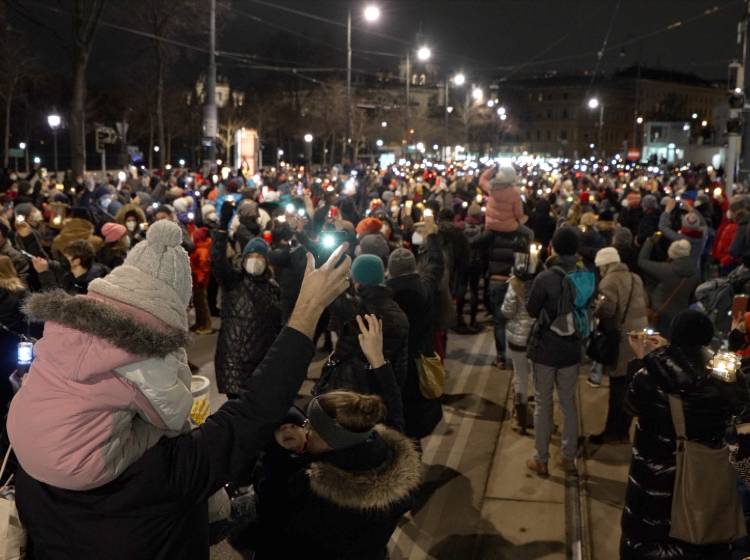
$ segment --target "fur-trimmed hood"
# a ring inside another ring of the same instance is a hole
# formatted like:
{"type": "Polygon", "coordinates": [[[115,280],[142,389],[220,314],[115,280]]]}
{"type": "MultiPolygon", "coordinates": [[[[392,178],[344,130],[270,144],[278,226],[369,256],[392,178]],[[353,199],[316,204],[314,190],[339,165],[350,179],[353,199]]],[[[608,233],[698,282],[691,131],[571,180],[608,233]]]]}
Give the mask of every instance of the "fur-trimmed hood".
{"type": "Polygon", "coordinates": [[[86,296],[72,296],[61,290],[56,290],[32,295],[27,300],[23,308],[24,313],[33,321],[44,322],[48,321],[104,339],[119,348],[135,355],[149,357],[162,357],[186,345],[187,333],[175,329],[167,328],[161,331],[131,316],[114,306],[86,296]]]}
{"type": "Polygon", "coordinates": [[[405,499],[419,488],[422,480],[423,469],[420,457],[412,442],[402,434],[383,426],[377,426],[376,431],[385,443],[392,451],[392,459],[380,467],[372,470],[359,471],[345,470],[330,463],[320,461],[312,463],[307,473],[310,481],[310,488],[314,494],[340,507],[357,510],[384,510],[405,499]]]}

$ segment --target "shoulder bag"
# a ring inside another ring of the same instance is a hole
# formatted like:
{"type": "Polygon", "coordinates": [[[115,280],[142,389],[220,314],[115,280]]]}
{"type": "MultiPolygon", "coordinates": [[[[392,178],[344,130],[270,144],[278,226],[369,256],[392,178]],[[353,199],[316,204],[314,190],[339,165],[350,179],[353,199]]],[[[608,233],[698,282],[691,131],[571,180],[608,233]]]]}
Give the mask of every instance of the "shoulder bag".
{"type": "MultiPolygon", "coordinates": [[[[21,560],[25,558],[26,540],[26,532],[21,523],[14,498],[14,491],[12,483],[12,474],[0,489],[0,560],[21,560]]],[[[0,481],[5,473],[11,451],[11,447],[9,446],[0,469],[0,481]]]]}
{"type": "Polygon", "coordinates": [[[445,380],[446,374],[443,362],[437,353],[430,355],[421,355],[416,358],[416,364],[419,377],[419,383],[420,391],[424,397],[429,400],[433,400],[442,396],[445,391],[445,380]]]}
{"type": "Polygon", "coordinates": [[[679,396],[668,394],[672,420],[677,437],[676,467],[672,501],[670,537],[692,544],[730,543],[746,535],[746,528],[737,488],[737,476],[730,462],[730,452],[727,446],[715,449],[687,439],[683,403],[679,396]]]}
{"type": "Polygon", "coordinates": [[[629,297],[619,327],[608,330],[604,330],[597,328],[592,335],[587,346],[586,353],[591,360],[607,366],[611,366],[616,365],[619,357],[619,350],[621,338],[621,331],[627,317],[632,300],[634,285],[633,273],[629,273],[630,279],[630,288],[629,297]]]}

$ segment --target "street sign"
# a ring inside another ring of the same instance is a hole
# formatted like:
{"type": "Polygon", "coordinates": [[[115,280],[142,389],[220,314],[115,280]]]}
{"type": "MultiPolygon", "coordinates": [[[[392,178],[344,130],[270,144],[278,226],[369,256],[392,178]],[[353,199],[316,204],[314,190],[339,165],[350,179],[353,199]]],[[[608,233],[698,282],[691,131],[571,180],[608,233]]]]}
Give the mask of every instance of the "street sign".
{"type": "Polygon", "coordinates": [[[639,161],[641,157],[641,151],[637,148],[629,148],[627,152],[627,159],[630,161],[639,161]]]}
{"type": "Polygon", "coordinates": [[[100,153],[104,152],[104,144],[112,144],[116,142],[117,134],[115,130],[109,127],[97,127],[95,132],[96,146],[96,151],[100,153]]]}
{"type": "Polygon", "coordinates": [[[8,156],[8,157],[13,158],[20,158],[24,157],[24,150],[23,150],[19,148],[10,148],[7,150],[8,156]]]}

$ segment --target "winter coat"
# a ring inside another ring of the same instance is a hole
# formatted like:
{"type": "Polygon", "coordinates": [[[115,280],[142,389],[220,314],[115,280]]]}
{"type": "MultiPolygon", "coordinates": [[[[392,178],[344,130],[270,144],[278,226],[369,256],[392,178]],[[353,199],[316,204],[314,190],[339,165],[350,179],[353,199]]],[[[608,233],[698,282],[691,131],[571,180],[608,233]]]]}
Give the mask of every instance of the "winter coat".
{"type": "Polygon", "coordinates": [[[523,280],[514,276],[510,280],[501,309],[502,315],[507,319],[506,326],[506,339],[511,349],[515,351],[526,351],[529,335],[536,321],[527,314],[526,305],[532,282],[523,280]]]}
{"type": "Polygon", "coordinates": [[[549,245],[556,229],[556,220],[551,211],[550,203],[546,200],[539,200],[536,204],[533,211],[528,225],[533,229],[534,235],[534,239],[540,243],[545,248],[549,245]]]}
{"type": "Polygon", "coordinates": [[[272,267],[280,288],[280,303],[282,311],[282,320],[284,324],[288,321],[299,294],[307,263],[307,251],[303,246],[298,245],[294,247],[285,246],[271,250],[268,260],[272,267]]]}
{"type": "Polygon", "coordinates": [[[0,248],[0,255],[8,256],[11,260],[16,270],[18,276],[24,284],[28,286],[28,279],[30,271],[30,260],[13,247],[9,239],[6,239],[4,244],[0,248]]]}
{"type": "Polygon", "coordinates": [[[498,232],[512,232],[518,229],[524,216],[523,207],[520,192],[517,188],[509,185],[500,187],[493,186],[489,195],[485,217],[486,229],[498,232]]]}
{"type": "Polygon", "coordinates": [[[659,313],[659,324],[655,325],[663,335],[669,336],[672,318],[679,312],[687,308],[692,300],[695,289],[699,283],[700,279],[691,257],[682,257],[669,262],[658,262],[650,260],[650,256],[653,246],[653,242],[650,237],[642,247],[639,256],[639,268],[643,273],[652,277],[657,281],[657,285],[650,293],[649,309],[659,313]]]}
{"type": "Polygon", "coordinates": [[[417,368],[417,361],[421,355],[430,355],[434,353],[433,343],[434,303],[444,271],[443,255],[436,235],[430,235],[425,241],[425,252],[420,258],[419,272],[388,279],[387,284],[392,291],[394,300],[405,313],[409,322],[407,373],[402,392],[404,412],[406,425],[405,432],[410,438],[421,438],[430,435],[442,418],[442,409],[439,399],[429,400],[422,395],[419,386],[419,376],[417,368]]]}
{"type": "Polygon", "coordinates": [[[737,222],[737,230],[730,248],[730,254],[737,259],[742,259],[743,255],[750,250],[750,246],[748,236],[750,229],[750,215],[745,215],[737,222]]]}
{"type": "Polygon", "coordinates": [[[586,268],[593,271],[596,268],[594,264],[596,253],[607,245],[605,238],[593,227],[589,227],[580,233],[579,240],[580,238],[579,253],[583,259],[584,264],[586,268]]]}
{"type": "Polygon", "coordinates": [[[17,349],[20,338],[15,334],[26,334],[27,328],[21,308],[22,303],[27,293],[22,289],[11,289],[0,287],[0,324],[12,332],[0,329],[0,418],[4,416],[13,394],[9,380],[9,376],[17,369],[17,349]]]}
{"type": "Polygon", "coordinates": [[[16,473],[16,498],[20,516],[34,546],[37,558],[132,560],[137,559],[172,560],[209,560],[208,498],[230,481],[239,479],[251,471],[259,452],[266,444],[266,428],[282,419],[292,404],[306,375],[315,350],[311,340],[294,329],[284,329],[253,376],[244,379],[240,398],[227,402],[200,427],[175,438],[163,438],[115,481],[93,492],[68,491],[37,481],[21,468],[16,473]]]}
{"type": "Polygon", "coordinates": [[[730,220],[717,234],[717,238],[714,246],[713,255],[721,267],[730,267],[739,263],[741,261],[731,254],[731,248],[736,236],[738,232],[738,226],[736,222],[730,220]]]}
{"type": "Polygon", "coordinates": [[[702,233],[691,237],[675,231],[671,228],[671,217],[669,213],[665,212],[661,216],[659,222],[659,230],[664,234],[665,238],[671,242],[682,240],[687,240],[691,246],[690,258],[698,273],[701,269],[701,259],[708,240],[708,232],[704,226],[702,233]]]}
{"type": "Polygon", "coordinates": [[[13,400],[7,422],[8,432],[16,455],[25,471],[38,480],[61,488],[83,490],[99,487],[116,478],[168,432],[178,433],[188,427],[188,417],[192,404],[190,385],[191,376],[184,347],[187,338],[184,333],[171,329],[144,311],[103,297],[74,297],[59,291],[30,296],[26,309],[31,319],[46,322],[44,336],[35,345],[35,359],[21,389],[13,400]]]}
{"type": "Polygon", "coordinates": [[[628,228],[632,232],[634,236],[638,235],[640,223],[644,216],[644,212],[640,204],[632,207],[631,206],[627,206],[620,209],[618,219],[621,226],[628,228]]]}
{"type": "Polygon", "coordinates": [[[207,289],[210,281],[211,271],[211,251],[212,241],[208,233],[207,228],[200,228],[193,233],[192,238],[196,248],[190,256],[190,261],[193,286],[194,289],[207,289]]]}
{"type": "Polygon", "coordinates": [[[648,238],[654,235],[659,229],[660,213],[657,211],[647,211],[643,213],[642,217],[638,223],[636,231],[634,233],[637,245],[642,246],[648,238]]]}
{"type": "Polygon", "coordinates": [[[747,387],[744,374],[740,373],[736,383],[729,384],[713,378],[704,365],[707,359],[703,349],[669,346],[655,351],[645,356],[642,362],[643,368],[635,374],[627,395],[626,408],[638,418],[622,518],[621,558],[628,560],[655,558],[667,560],[682,559],[698,560],[730,558],[727,545],[699,547],[669,538],[672,497],[675,478],[676,435],[673,426],[668,400],[668,394],[680,394],[683,400],[688,439],[715,448],[722,446],[726,429],[733,415],[738,415],[737,424],[746,424],[750,418],[747,387]]]}
{"type": "Polygon", "coordinates": [[[213,273],[222,289],[221,324],[215,357],[215,369],[219,392],[234,394],[238,393],[242,378],[252,375],[255,369],[260,363],[281,329],[281,312],[278,286],[272,280],[268,269],[263,276],[252,276],[227,259],[227,236],[225,232],[216,232],[213,243],[211,264],[213,273]]]}
{"type": "Polygon", "coordinates": [[[350,331],[348,326],[354,324],[357,315],[373,314],[382,320],[383,330],[383,352],[385,359],[392,364],[399,387],[403,387],[407,375],[408,363],[408,341],[410,326],[406,314],[394,300],[392,290],[385,286],[360,286],[355,297],[341,296],[330,308],[333,322],[339,335],[332,360],[344,362],[355,357],[362,363],[366,363],[359,344],[359,328],[350,331]]]}
{"type": "Polygon", "coordinates": [[[115,243],[107,243],[105,242],[97,253],[96,258],[97,261],[109,269],[112,269],[123,264],[127,254],[127,249],[115,243]]]}
{"type": "MultiPolygon", "coordinates": [[[[552,331],[548,325],[537,321],[535,331],[531,336],[528,349],[528,356],[533,362],[552,367],[563,368],[579,364],[581,360],[582,342],[577,335],[561,336],[552,331]]],[[[563,278],[559,272],[549,269],[554,266],[558,266],[567,272],[572,272],[577,269],[576,256],[556,256],[547,260],[547,269],[540,273],[533,282],[526,306],[527,312],[531,318],[538,320],[544,309],[551,324],[557,316],[558,302],[562,294],[563,278]]]]}
{"type": "Polygon", "coordinates": [[[630,272],[624,263],[616,263],[608,266],[599,286],[600,299],[597,305],[597,315],[600,321],[600,326],[603,330],[620,329],[620,340],[617,363],[611,366],[606,366],[606,372],[611,377],[622,377],[626,375],[628,362],[635,357],[629,343],[628,332],[639,331],[648,326],[646,315],[646,296],[642,281],[640,277],[630,272]]]}
{"type": "Polygon", "coordinates": [[[60,263],[54,261],[50,261],[50,265],[48,270],[38,274],[38,276],[42,290],[49,291],[61,289],[70,294],[75,295],[84,295],[88,293],[88,287],[91,282],[98,278],[102,278],[110,272],[109,268],[99,263],[94,262],[87,272],[80,277],[76,277],[69,271],[64,269],[60,263]]]}
{"type": "Polygon", "coordinates": [[[471,243],[472,247],[481,247],[487,249],[488,261],[488,272],[490,276],[510,277],[515,261],[514,253],[519,252],[528,252],[530,240],[521,229],[508,233],[502,233],[487,231],[473,239],[471,243]]]}
{"type": "Polygon", "coordinates": [[[415,493],[421,482],[423,469],[419,455],[412,442],[403,435],[383,426],[378,426],[373,436],[364,443],[348,449],[332,451],[316,458],[307,469],[295,472],[287,484],[273,485],[274,495],[268,497],[269,507],[264,509],[259,519],[260,525],[255,559],[260,560],[283,558],[324,558],[332,560],[385,560],[388,556],[386,546],[400,519],[414,504],[415,493]]]}

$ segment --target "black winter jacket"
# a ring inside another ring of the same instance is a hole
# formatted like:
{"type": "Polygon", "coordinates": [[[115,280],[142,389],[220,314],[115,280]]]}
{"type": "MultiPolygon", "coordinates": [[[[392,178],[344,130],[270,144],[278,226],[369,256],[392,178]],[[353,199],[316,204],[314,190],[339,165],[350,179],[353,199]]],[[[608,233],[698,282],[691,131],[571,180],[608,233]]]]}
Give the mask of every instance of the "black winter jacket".
{"type": "Polygon", "coordinates": [[[283,330],[253,375],[244,377],[239,399],[228,401],[200,427],[186,434],[173,438],[163,438],[113,482],[94,490],[79,492],[60,489],[36,481],[21,469],[16,472],[17,504],[22,521],[33,542],[37,559],[114,560],[148,559],[153,560],[209,560],[208,498],[230,481],[239,479],[251,470],[259,452],[271,438],[274,429],[287,413],[307,373],[314,351],[312,342],[296,330],[287,328],[283,330]]]}
{"type": "Polygon", "coordinates": [[[530,241],[528,237],[518,230],[511,232],[495,232],[487,229],[483,234],[479,236],[472,241],[472,246],[486,247],[488,251],[488,272],[490,276],[494,275],[507,277],[511,276],[515,260],[514,255],[515,252],[528,252],[530,241]]]}
{"type": "Polygon", "coordinates": [[[218,388],[220,392],[234,394],[238,393],[242,379],[251,375],[260,363],[281,329],[281,312],[278,286],[271,280],[269,272],[259,277],[252,276],[234,267],[226,256],[227,236],[224,232],[216,232],[212,249],[212,271],[222,289],[221,324],[215,357],[215,368],[218,388]]]}
{"type": "MultiPolygon", "coordinates": [[[[575,365],[581,362],[582,343],[581,339],[575,335],[563,337],[551,331],[548,324],[544,325],[539,320],[531,335],[528,351],[528,358],[534,362],[548,366],[562,368],[575,365]]],[[[576,268],[576,256],[567,257],[552,257],[546,262],[548,270],[543,271],[534,279],[527,303],[527,313],[534,319],[538,319],[544,308],[551,323],[557,316],[558,302],[562,293],[562,284],[563,278],[561,274],[548,268],[559,266],[567,272],[573,272],[576,268]]]]}
{"type": "Polygon", "coordinates": [[[286,323],[296,303],[305,273],[307,251],[301,244],[294,247],[285,246],[274,249],[269,253],[269,262],[273,268],[280,287],[280,301],[282,312],[282,322],[286,323]]]}
{"type": "Polygon", "coordinates": [[[737,382],[730,384],[715,379],[705,367],[708,357],[703,349],[669,346],[652,352],[642,360],[643,367],[635,374],[627,395],[626,406],[638,419],[622,520],[621,558],[625,560],[646,559],[672,560],[677,559],[729,559],[728,545],[699,547],[669,538],[672,496],[675,477],[676,437],[669,408],[668,394],[679,394],[683,400],[688,438],[714,448],[722,446],[726,429],[734,415],[738,416],[737,423],[747,423],[750,419],[750,400],[745,374],[739,373],[737,382]]]}
{"type": "Polygon", "coordinates": [[[421,438],[430,434],[442,418],[442,408],[439,400],[428,400],[420,393],[417,361],[422,354],[429,355],[433,354],[434,303],[444,272],[443,254],[437,236],[431,234],[425,241],[425,252],[420,258],[419,272],[389,279],[387,283],[393,292],[394,299],[407,316],[409,323],[407,373],[402,391],[405,422],[405,433],[412,438],[421,438]]]}
{"type": "Polygon", "coordinates": [[[379,426],[372,437],[364,443],[348,449],[332,451],[317,458],[304,470],[297,470],[286,483],[266,487],[274,493],[266,495],[257,533],[256,560],[284,558],[324,558],[328,560],[383,560],[388,557],[386,546],[400,519],[413,506],[415,493],[421,482],[422,467],[419,455],[411,441],[396,431],[379,426]]]}

